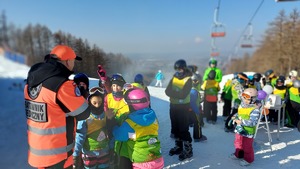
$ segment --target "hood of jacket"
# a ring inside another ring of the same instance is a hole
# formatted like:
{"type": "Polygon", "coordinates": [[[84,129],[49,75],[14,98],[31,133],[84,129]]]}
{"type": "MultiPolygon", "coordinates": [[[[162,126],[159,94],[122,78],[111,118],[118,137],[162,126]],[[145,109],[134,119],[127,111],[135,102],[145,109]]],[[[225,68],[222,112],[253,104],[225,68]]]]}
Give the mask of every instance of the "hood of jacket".
{"type": "Polygon", "coordinates": [[[154,111],[150,108],[143,108],[145,109],[138,110],[129,114],[129,116],[128,116],[131,120],[139,125],[144,126],[148,126],[153,123],[156,119],[156,115],[154,111]]]}
{"type": "Polygon", "coordinates": [[[71,71],[65,66],[61,63],[60,63],[55,60],[50,59],[49,61],[35,64],[30,69],[28,73],[27,79],[27,83],[29,87],[35,87],[43,82],[48,79],[54,76],[59,76],[67,78],[74,72],[72,71],[71,71]]]}

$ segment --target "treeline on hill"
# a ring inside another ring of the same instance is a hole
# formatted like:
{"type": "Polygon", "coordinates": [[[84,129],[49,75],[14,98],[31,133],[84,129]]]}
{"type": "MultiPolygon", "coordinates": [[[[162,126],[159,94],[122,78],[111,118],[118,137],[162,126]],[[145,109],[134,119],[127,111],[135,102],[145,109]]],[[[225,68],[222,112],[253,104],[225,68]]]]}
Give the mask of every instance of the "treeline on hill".
{"type": "Polygon", "coordinates": [[[298,71],[299,67],[300,59],[300,27],[299,10],[295,9],[287,16],[284,10],[280,11],[278,16],[269,24],[269,28],[265,32],[263,39],[257,49],[252,56],[245,54],[242,58],[234,59],[227,65],[227,73],[230,73],[244,71],[253,71],[263,73],[269,69],[273,69],[277,75],[287,75],[290,70],[294,69],[298,71]]]}
{"type": "Polygon", "coordinates": [[[31,66],[36,63],[43,61],[45,55],[49,53],[54,46],[58,44],[64,44],[69,46],[73,48],[77,55],[81,56],[84,59],[75,65],[74,72],[82,72],[86,73],[90,77],[99,78],[96,72],[98,64],[101,64],[106,69],[108,74],[117,72],[121,73],[125,70],[125,66],[128,66],[132,64],[130,59],[126,58],[122,54],[106,53],[100,48],[96,45],[90,45],[88,41],[74,36],[69,33],[65,33],[61,31],[56,32],[52,32],[48,27],[39,24],[35,25],[30,24],[23,29],[19,28],[16,28],[14,24],[7,26],[6,21],[6,17],[4,13],[3,13],[0,20],[0,47],[2,46],[7,49],[23,54],[27,57],[26,65],[31,66]]]}

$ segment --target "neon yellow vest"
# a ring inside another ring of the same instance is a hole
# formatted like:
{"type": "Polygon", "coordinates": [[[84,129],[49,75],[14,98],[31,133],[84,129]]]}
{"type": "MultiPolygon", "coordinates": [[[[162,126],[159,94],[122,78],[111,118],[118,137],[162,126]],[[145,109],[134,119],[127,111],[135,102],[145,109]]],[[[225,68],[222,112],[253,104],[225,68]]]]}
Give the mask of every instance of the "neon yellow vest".
{"type": "MultiPolygon", "coordinates": [[[[127,104],[125,103],[124,99],[122,99],[118,101],[114,99],[112,93],[108,93],[110,94],[107,94],[107,100],[108,108],[110,109],[114,109],[115,115],[116,115],[115,118],[119,125],[126,119],[128,114],[129,114],[129,108],[127,104]]],[[[127,141],[123,142],[119,141],[115,141],[115,149],[114,147],[115,152],[121,156],[123,156],[127,158],[129,158],[129,156],[127,146],[127,141]]]]}
{"type": "MultiPolygon", "coordinates": [[[[173,90],[178,91],[182,90],[185,84],[188,80],[191,77],[186,77],[182,79],[179,79],[175,77],[172,80],[172,86],[173,90]]],[[[170,98],[170,102],[173,104],[185,104],[190,102],[190,94],[187,94],[189,95],[185,98],[184,99],[170,98]]]]}
{"type": "Polygon", "coordinates": [[[117,119],[118,124],[121,124],[124,119],[125,121],[125,117],[126,119],[128,112],[129,114],[129,108],[127,104],[125,103],[124,99],[122,99],[118,101],[114,99],[112,93],[108,93],[110,94],[107,94],[107,100],[108,108],[110,109],[114,109],[115,115],[116,121],[117,119]]]}
{"type": "MultiPolygon", "coordinates": [[[[250,118],[250,113],[256,108],[254,107],[244,108],[240,106],[239,105],[238,112],[238,116],[242,118],[241,119],[245,120],[249,120],[250,118]]],[[[246,130],[248,134],[254,134],[255,132],[256,126],[243,126],[244,130],[246,130]]]]}
{"type": "Polygon", "coordinates": [[[104,148],[108,147],[108,143],[109,141],[107,137],[107,132],[105,127],[106,125],[106,118],[101,119],[97,119],[91,114],[87,120],[86,118],[87,129],[86,140],[84,144],[84,148],[88,150],[100,150],[104,148]]]}
{"type": "Polygon", "coordinates": [[[295,102],[300,103],[300,99],[299,92],[298,88],[292,87],[289,89],[289,94],[290,100],[291,100],[295,102]]]}
{"type": "Polygon", "coordinates": [[[136,133],[131,133],[130,136],[129,141],[127,141],[127,144],[129,148],[129,156],[132,162],[136,162],[138,163],[152,161],[161,157],[161,149],[160,142],[158,139],[158,131],[159,127],[157,119],[151,124],[148,126],[142,126],[134,122],[130,119],[126,119],[126,121],[135,132],[136,133]]]}
{"type": "Polygon", "coordinates": [[[286,90],[287,89],[281,89],[283,90],[278,89],[275,87],[274,86],[273,94],[278,95],[282,98],[280,99],[284,99],[285,98],[286,90]]]}

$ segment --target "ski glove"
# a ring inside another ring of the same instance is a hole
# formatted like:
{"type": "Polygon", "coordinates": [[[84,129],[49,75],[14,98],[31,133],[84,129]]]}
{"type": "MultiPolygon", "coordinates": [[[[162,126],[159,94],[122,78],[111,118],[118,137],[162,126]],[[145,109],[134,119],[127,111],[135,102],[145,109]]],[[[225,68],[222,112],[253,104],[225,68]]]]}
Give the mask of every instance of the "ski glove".
{"type": "Polygon", "coordinates": [[[107,80],[106,71],[102,66],[103,65],[98,65],[98,69],[97,72],[100,79],[104,82],[107,80]]]}

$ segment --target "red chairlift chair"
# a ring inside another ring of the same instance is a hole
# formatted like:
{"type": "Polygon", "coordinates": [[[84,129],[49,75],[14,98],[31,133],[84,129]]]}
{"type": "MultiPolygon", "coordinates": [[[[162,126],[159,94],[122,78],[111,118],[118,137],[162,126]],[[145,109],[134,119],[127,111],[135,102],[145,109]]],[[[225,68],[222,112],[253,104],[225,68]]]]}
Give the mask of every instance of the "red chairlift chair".
{"type": "Polygon", "coordinates": [[[211,32],[211,37],[215,38],[216,37],[223,37],[227,34],[225,32],[225,28],[222,24],[218,25],[214,24],[212,27],[211,32]]]}
{"type": "Polygon", "coordinates": [[[219,56],[220,54],[218,50],[216,49],[218,48],[212,48],[211,51],[210,56],[215,57],[219,56]]]}
{"type": "Polygon", "coordinates": [[[211,29],[211,37],[215,38],[216,37],[224,37],[225,35],[225,27],[222,23],[218,21],[218,11],[219,7],[217,7],[214,12],[214,23],[211,29]]]}
{"type": "Polygon", "coordinates": [[[253,46],[253,37],[252,33],[253,29],[251,22],[248,27],[248,33],[244,35],[244,37],[241,42],[241,48],[252,48],[253,46]]]}
{"type": "Polygon", "coordinates": [[[221,54],[218,52],[211,52],[210,56],[215,57],[219,56],[221,54]]]}

